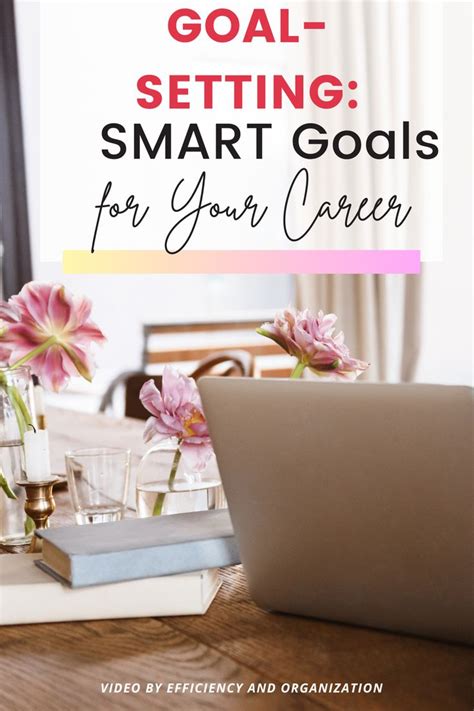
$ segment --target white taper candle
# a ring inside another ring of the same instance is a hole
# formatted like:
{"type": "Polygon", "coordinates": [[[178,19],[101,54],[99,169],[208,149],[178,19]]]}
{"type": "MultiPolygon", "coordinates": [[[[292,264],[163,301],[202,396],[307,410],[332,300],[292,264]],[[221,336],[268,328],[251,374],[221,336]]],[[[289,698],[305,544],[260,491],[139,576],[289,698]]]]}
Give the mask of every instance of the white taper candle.
{"type": "Polygon", "coordinates": [[[41,481],[46,480],[51,477],[51,471],[48,432],[45,430],[29,431],[25,431],[24,440],[25,462],[27,479],[31,481],[41,481]]]}
{"type": "Polygon", "coordinates": [[[38,384],[34,386],[34,394],[35,412],[39,430],[45,430],[46,428],[45,406],[44,403],[44,392],[42,386],[38,384]]]}
{"type": "Polygon", "coordinates": [[[38,384],[34,386],[34,398],[36,414],[44,416],[45,415],[44,396],[44,392],[42,386],[38,384]]]}

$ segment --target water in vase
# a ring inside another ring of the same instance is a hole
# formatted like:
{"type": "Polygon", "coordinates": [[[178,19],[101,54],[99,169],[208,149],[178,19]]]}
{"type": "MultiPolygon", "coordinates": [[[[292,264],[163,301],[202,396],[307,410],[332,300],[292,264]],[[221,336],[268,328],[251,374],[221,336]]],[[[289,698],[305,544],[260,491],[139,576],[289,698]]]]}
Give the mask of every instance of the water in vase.
{"type": "Polygon", "coordinates": [[[25,528],[27,517],[24,510],[25,496],[24,489],[16,483],[22,474],[23,448],[21,442],[17,441],[6,442],[0,445],[0,472],[5,482],[4,489],[0,489],[0,545],[7,546],[21,546],[29,542],[32,534],[26,532],[25,528]],[[10,492],[11,499],[6,493],[6,489],[10,492]]]}
{"type": "Polygon", "coordinates": [[[138,484],[136,493],[137,497],[137,513],[139,517],[147,517],[155,515],[159,512],[161,515],[210,510],[224,508],[226,504],[221,481],[216,478],[202,478],[198,481],[191,481],[187,479],[176,479],[170,491],[167,479],[138,484]]]}

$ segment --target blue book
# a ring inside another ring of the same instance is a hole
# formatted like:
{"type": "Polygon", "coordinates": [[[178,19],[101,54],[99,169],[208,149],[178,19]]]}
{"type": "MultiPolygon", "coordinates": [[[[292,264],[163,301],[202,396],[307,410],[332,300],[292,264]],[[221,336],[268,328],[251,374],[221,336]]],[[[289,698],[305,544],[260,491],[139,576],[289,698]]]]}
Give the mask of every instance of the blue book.
{"type": "Polygon", "coordinates": [[[197,512],[139,519],[129,519],[110,523],[54,528],[35,532],[43,541],[43,560],[34,562],[45,571],[75,588],[119,582],[143,578],[172,575],[239,564],[240,557],[228,510],[197,512]]]}

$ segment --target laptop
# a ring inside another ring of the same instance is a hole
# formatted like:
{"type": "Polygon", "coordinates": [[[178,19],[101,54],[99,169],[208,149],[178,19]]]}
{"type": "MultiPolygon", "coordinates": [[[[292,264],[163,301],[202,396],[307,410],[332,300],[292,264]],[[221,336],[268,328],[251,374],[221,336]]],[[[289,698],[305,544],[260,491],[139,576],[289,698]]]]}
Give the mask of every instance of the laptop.
{"type": "Polygon", "coordinates": [[[433,385],[340,383],[304,381],[207,377],[198,382],[252,599],[264,609],[466,643],[474,643],[474,620],[472,605],[472,549],[473,397],[471,388],[433,385]]]}

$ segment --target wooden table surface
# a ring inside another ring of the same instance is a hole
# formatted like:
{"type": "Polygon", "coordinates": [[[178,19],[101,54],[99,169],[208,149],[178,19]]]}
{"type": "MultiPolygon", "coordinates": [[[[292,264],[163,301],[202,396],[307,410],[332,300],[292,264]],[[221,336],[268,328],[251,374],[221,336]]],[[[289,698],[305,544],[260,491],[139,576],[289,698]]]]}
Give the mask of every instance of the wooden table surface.
{"type": "MultiPolygon", "coordinates": [[[[470,709],[470,680],[472,653],[469,648],[367,629],[265,612],[256,607],[249,597],[243,570],[238,567],[222,571],[223,585],[206,616],[62,623],[5,627],[0,630],[0,711],[26,711],[32,708],[66,711],[94,708],[140,709],[144,708],[169,709],[322,709],[412,711],[437,710],[441,711],[470,709]],[[143,690],[148,682],[240,682],[246,686],[252,682],[276,683],[277,692],[268,695],[200,694],[148,695],[144,693],[113,695],[101,693],[100,684],[107,682],[140,682],[143,690]],[[382,682],[383,694],[283,694],[277,690],[285,682],[301,683],[308,682],[382,682]]],[[[131,447],[135,463],[143,452],[141,437],[143,425],[134,421],[115,421],[105,417],[55,411],[49,414],[54,469],[61,472],[64,451],[71,446],[118,445],[131,447]]],[[[57,492],[58,509],[51,522],[54,526],[73,522],[67,492],[57,492]]]]}

